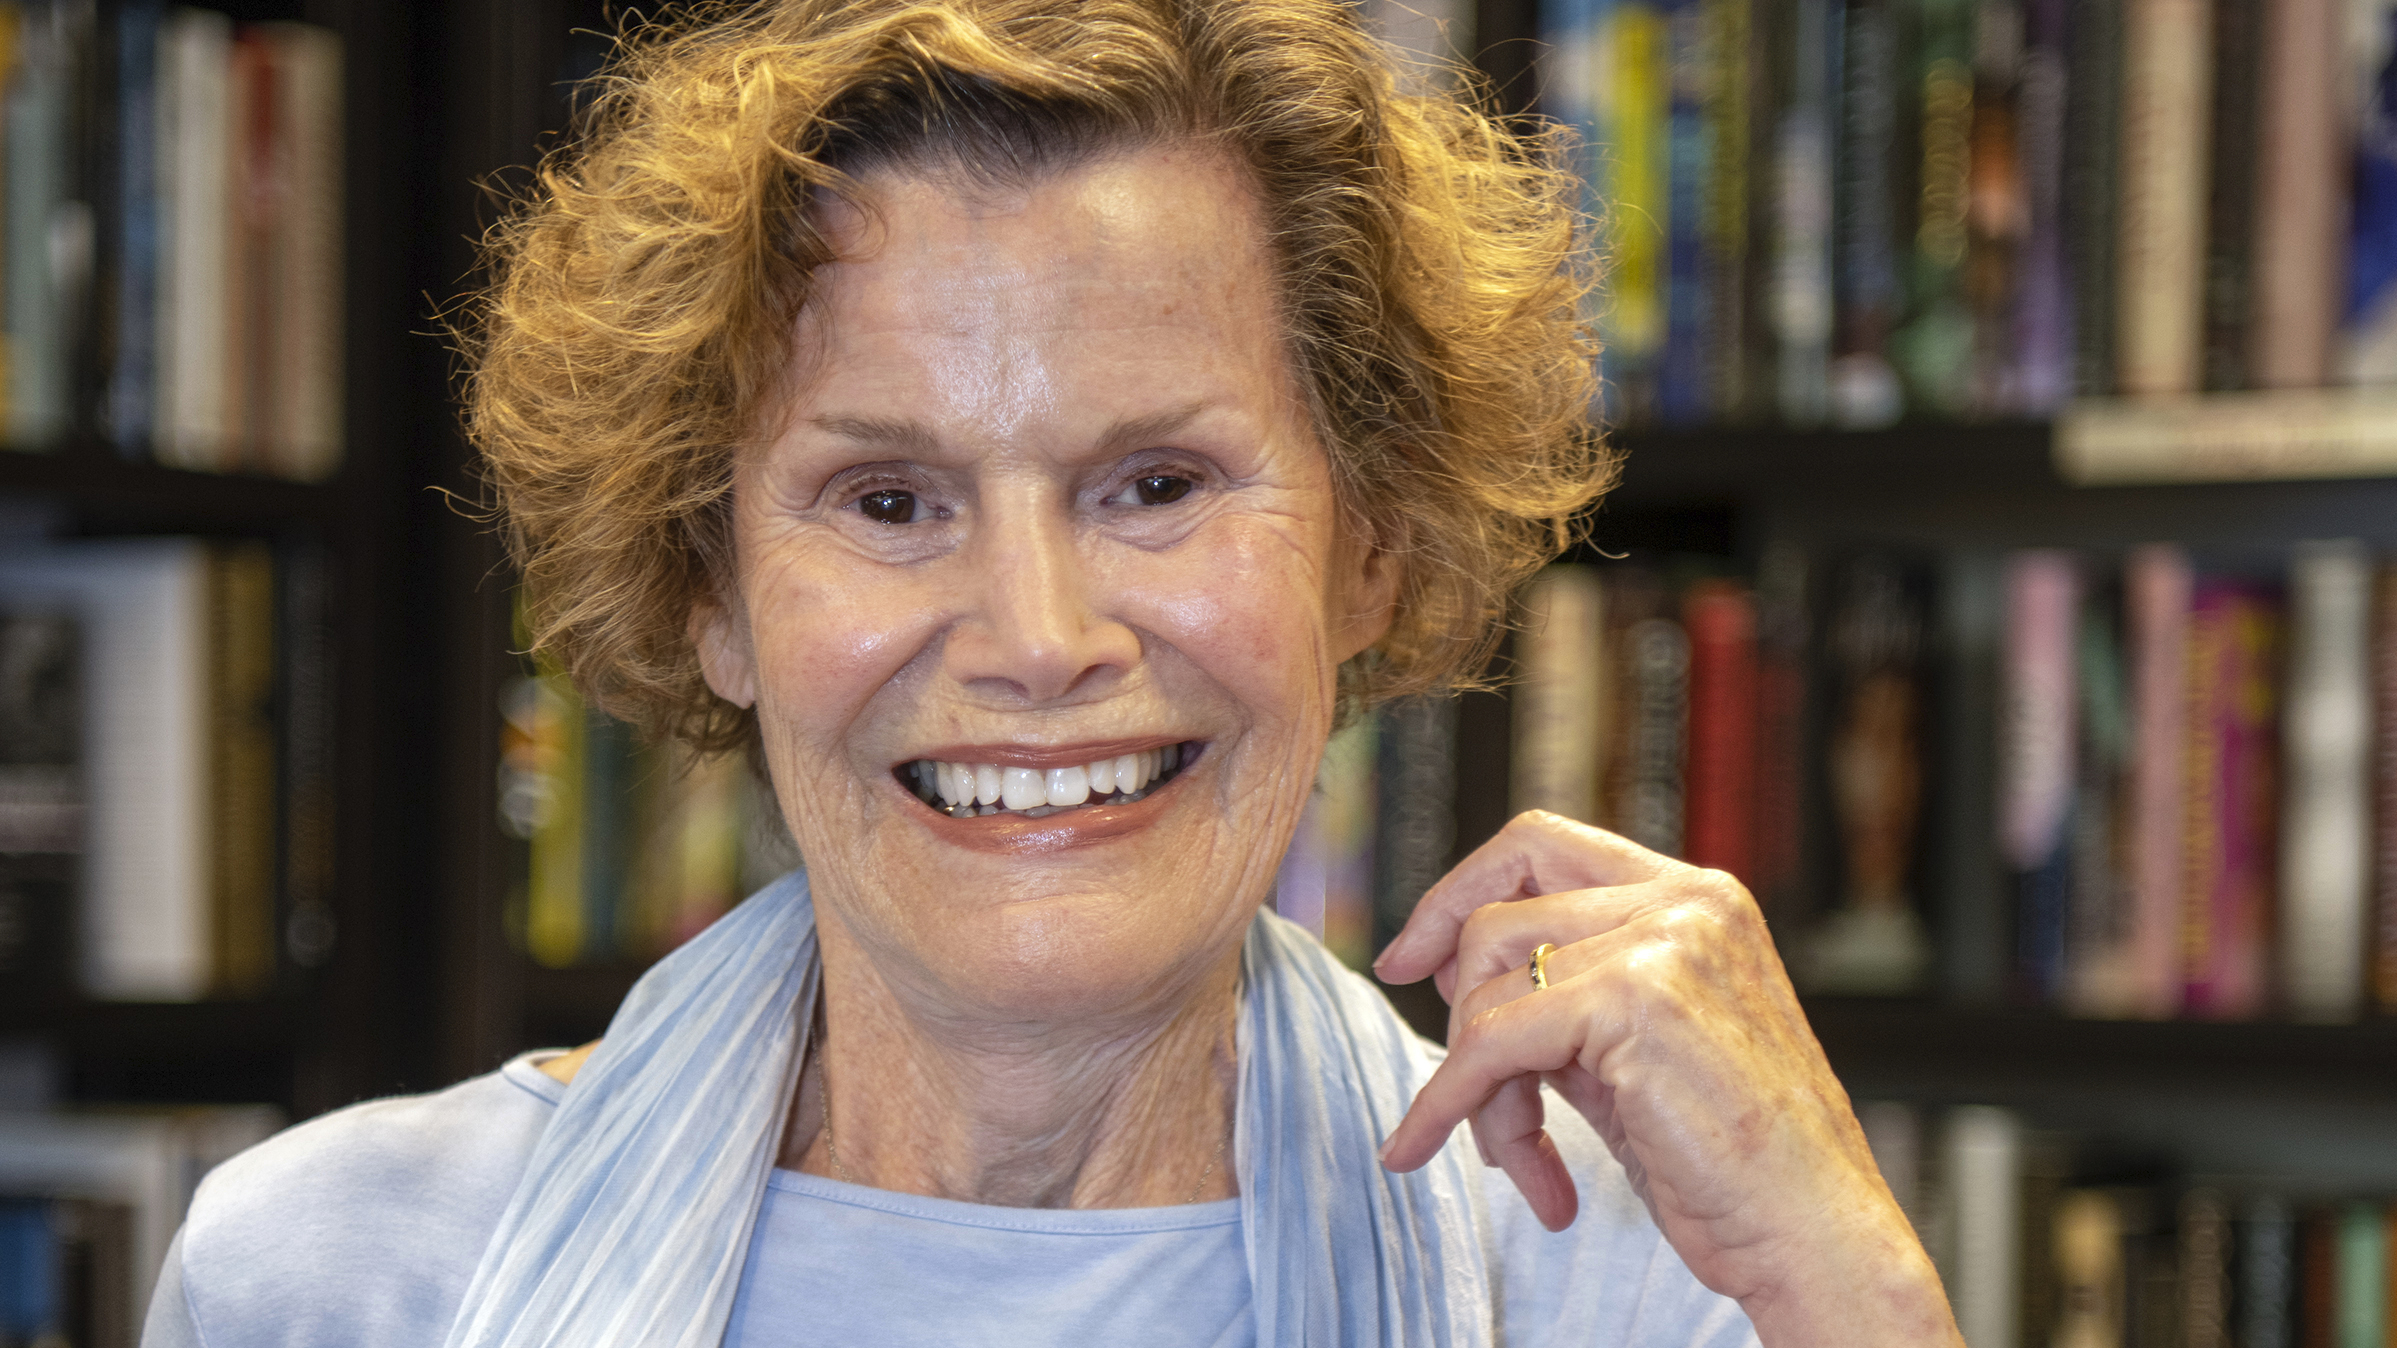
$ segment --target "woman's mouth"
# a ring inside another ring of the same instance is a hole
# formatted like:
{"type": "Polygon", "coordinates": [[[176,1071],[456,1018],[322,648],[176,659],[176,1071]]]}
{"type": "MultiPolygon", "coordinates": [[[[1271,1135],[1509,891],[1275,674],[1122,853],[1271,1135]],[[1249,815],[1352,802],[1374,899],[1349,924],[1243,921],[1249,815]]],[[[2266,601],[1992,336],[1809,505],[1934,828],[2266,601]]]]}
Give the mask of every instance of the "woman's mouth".
{"type": "Polygon", "coordinates": [[[1066,767],[1043,769],[927,759],[910,760],[895,770],[899,782],[930,807],[954,818],[1006,815],[1039,818],[1090,806],[1125,804],[1143,799],[1195,762],[1203,745],[1201,741],[1186,741],[1066,767]]]}

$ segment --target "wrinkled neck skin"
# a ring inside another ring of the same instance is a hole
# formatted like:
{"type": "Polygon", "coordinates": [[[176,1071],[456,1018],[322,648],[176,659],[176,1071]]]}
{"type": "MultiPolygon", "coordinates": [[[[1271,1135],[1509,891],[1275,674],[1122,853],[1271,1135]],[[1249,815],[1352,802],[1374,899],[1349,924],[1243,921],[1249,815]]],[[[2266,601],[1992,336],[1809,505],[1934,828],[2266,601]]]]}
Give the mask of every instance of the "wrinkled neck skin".
{"type": "Polygon", "coordinates": [[[1164,1206],[1235,1196],[1229,1146],[1235,1095],[1238,945],[1197,969],[1191,976],[1121,1009],[1054,1020],[999,1020],[907,971],[879,969],[827,904],[818,906],[819,940],[824,962],[823,1040],[810,1054],[778,1163],[785,1167],[898,1192],[997,1206],[1041,1208],[1114,1208],[1164,1206]],[[822,1125],[829,1101],[832,1145],[822,1125]]]}

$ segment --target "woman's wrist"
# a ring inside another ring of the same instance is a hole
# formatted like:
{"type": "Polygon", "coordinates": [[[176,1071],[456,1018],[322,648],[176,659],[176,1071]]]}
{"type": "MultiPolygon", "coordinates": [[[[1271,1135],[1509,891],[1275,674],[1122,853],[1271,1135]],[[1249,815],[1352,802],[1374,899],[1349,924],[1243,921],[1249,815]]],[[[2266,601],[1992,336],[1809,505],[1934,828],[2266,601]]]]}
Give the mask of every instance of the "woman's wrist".
{"type": "Polygon", "coordinates": [[[1877,1195],[1778,1243],[1757,1266],[1771,1270],[1769,1278],[1738,1298],[1765,1348],[1946,1348],[1962,1343],[1936,1270],[1904,1216],[1888,1198],[1877,1195]]]}

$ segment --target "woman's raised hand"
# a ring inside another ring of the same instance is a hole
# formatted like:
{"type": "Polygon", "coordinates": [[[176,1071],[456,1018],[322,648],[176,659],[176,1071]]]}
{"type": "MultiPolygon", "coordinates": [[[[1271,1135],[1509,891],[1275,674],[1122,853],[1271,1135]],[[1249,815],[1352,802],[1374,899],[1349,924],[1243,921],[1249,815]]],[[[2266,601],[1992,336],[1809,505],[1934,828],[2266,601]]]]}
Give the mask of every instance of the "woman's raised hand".
{"type": "Polygon", "coordinates": [[[1566,1227],[1578,1211],[1575,1185],[1543,1127],[1542,1081],[1580,1111],[1608,1144],[1670,1243],[1702,1283],[1741,1302],[1766,1345],[1960,1344],[1936,1275],[1874,1164],[1846,1096],[1805,1020],[1754,900],[1732,876],[1667,859],[1608,832],[1537,810],[1517,817],[1429,891],[1375,967],[1387,983],[1432,977],[1451,1006],[1449,1053],[1385,1145],[1383,1163],[1401,1172],[1423,1165],[1467,1119],[1484,1159],[1503,1168],[1550,1230],[1566,1227]],[[1539,945],[1551,943],[1545,991],[1535,991],[1527,964],[1539,945]]]}

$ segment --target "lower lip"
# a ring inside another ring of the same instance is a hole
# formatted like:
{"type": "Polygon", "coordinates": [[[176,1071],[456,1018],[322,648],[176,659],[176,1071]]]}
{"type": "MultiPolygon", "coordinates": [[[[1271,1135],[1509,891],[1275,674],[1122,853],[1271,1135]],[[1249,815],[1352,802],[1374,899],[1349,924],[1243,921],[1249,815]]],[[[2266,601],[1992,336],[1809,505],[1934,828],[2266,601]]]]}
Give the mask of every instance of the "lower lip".
{"type": "Polygon", "coordinates": [[[1061,813],[1036,818],[1007,813],[959,818],[934,809],[893,781],[892,787],[919,811],[927,827],[941,840],[974,850],[1014,855],[1062,851],[1123,837],[1151,825],[1166,805],[1166,798],[1187,774],[1181,773],[1133,802],[1078,807],[1061,813]]]}

